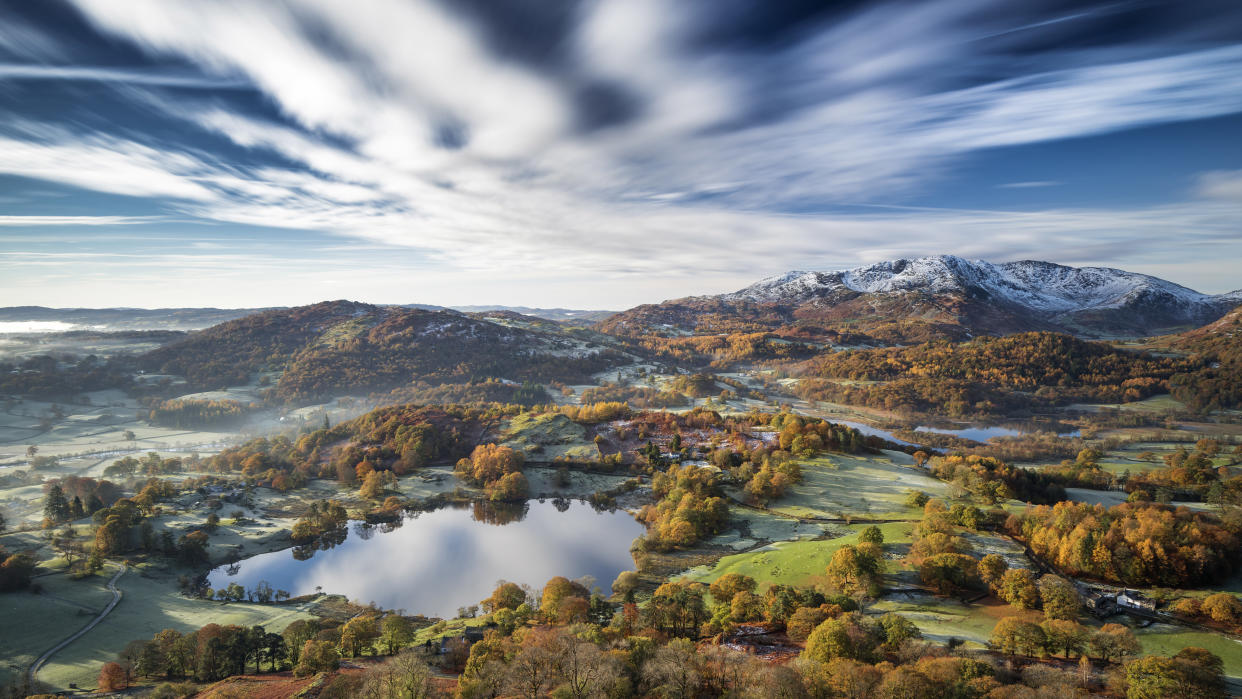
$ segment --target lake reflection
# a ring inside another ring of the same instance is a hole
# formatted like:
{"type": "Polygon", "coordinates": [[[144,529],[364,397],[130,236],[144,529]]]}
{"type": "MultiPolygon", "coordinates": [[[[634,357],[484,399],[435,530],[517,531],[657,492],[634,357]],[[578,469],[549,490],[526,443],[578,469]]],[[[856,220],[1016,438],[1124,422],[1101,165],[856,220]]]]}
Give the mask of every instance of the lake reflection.
{"type": "Polygon", "coordinates": [[[382,607],[431,616],[453,617],[459,607],[475,604],[490,595],[499,579],[540,587],[551,577],[562,575],[571,579],[590,574],[605,590],[619,572],[635,567],[629,552],[631,542],[645,530],[626,511],[597,512],[586,502],[559,500],[496,508],[486,503],[410,515],[401,523],[370,526],[352,522],[349,533],[325,550],[306,547],[258,555],[230,566],[222,566],[209,573],[208,584],[216,590],[234,582],[250,589],[262,580],[295,596],[314,593],[317,587],[365,603],[373,601],[382,607]]]}

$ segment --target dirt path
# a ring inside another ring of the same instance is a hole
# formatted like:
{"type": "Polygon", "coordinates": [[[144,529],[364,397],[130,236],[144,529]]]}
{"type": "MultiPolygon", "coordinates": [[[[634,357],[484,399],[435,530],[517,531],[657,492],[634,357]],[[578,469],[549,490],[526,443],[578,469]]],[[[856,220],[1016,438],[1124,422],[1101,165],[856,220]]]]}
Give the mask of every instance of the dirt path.
{"type": "Polygon", "coordinates": [[[122,563],[120,568],[113,576],[106,585],[113,595],[112,601],[90,622],[84,627],[43,654],[33,662],[27,672],[28,681],[33,684],[41,667],[56,653],[94,628],[117,606],[121,599],[123,593],[116,586],[116,581],[127,571],[127,565],[122,563]]]}

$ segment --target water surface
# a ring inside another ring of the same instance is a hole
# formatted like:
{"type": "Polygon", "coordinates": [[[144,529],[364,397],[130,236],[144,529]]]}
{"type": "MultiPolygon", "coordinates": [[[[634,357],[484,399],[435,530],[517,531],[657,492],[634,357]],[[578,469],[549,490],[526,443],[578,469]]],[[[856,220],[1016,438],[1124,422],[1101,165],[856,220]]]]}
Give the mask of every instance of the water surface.
{"type": "Polygon", "coordinates": [[[497,510],[485,504],[437,510],[409,516],[395,528],[352,523],[343,541],[325,550],[303,547],[253,556],[231,566],[222,566],[209,573],[208,584],[215,590],[235,582],[251,590],[262,580],[295,596],[321,591],[344,595],[353,600],[430,616],[453,617],[459,607],[472,605],[489,596],[500,579],[538,587],[557,574],[572,579],[590,575],[606,589],[620,571],[635,568],[629,550],[632,541],[645,530],[626,511],[599,512],[583,501],[530,501],[514,510],[497,510]]]}

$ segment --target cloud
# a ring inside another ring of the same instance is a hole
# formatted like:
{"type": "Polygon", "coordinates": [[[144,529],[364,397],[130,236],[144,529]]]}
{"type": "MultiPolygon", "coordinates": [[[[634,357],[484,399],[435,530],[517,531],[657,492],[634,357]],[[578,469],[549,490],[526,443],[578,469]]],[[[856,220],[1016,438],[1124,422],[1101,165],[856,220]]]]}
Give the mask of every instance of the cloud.
{"type": "Polygon", "coordinates": [[[1019,189],[1030,188],[1040,188],[1058,186],[1063,183],[1056,181],[1045,181],[1025,181],[1005,183],[996,185],[997,188],[1015,188],[1019,189]]]}
{"type": "Polygon", "coordinates": [[[1199,176],[1194,192],[1199,196],[1211,199],[1218,199],[1238,202],[1242,202],[1242,170],[1235,170],[1231,171],[1214,171],[1203,173],[1199,176]]]}
{"type": "MultiPolygon", "coordinates": [[[[859,202],[898,202],[978,150],[1043,142],[1242,111],[1242,47],[1173,41],[1069,49],[1047,48],[1103,11],[1049,16],[1027,9],[1003,17],[982,0],[881,4],[804,23],[773,41],[743,35],[737,4],[634,0],[581,2],[546,45],[527,48],[543,60],[514,60],[468,15],[435,2],[298,0],[280,3],[174,0],[72,0],[92,26],[137,48],[150,64],[128,69],[69,64],[64,44],[27,27],[0,29],[0,47],[19,47],[32,64],[0,64],[0,80],[40,80],[40,91],[85,79],[144,119],[110,129],[19,116],[0,123],[0,172],[102,192],[154,199],[159,214],[176,213],[203,222],[318,232],[363,246],[417,251],[424,259],[468,272],[513,275],[521,268],[568,278],[583,271],[620,278],[709,275],[741,279],[761,260],[766,272],[793,266],[866,263],[893,256],[948,252],[992,259],[1034,257],[1099,262],[1120,250],[1138,262],[1166,250],[1173,235],[1217,251],[1236,253],[1236,173],[1204,174],[1195,191],[1211,203],[1100,210],[1059,208],[1040,212],[891,209],[841,213],[859,202]],[[582,87],[603,85],[626,108],[584,129],[582,87]]],[[[1049,180],[982,185],[1012,188],[1053,186],[1049,180]]]]}
{"type": "Polygon", "coordinates": [[[148,223],[158,219],[154,217],[118,216],[64,216],[48,215],[42,216],[0,215],[0,227],[54,226],[109,226],[148,223]]]}

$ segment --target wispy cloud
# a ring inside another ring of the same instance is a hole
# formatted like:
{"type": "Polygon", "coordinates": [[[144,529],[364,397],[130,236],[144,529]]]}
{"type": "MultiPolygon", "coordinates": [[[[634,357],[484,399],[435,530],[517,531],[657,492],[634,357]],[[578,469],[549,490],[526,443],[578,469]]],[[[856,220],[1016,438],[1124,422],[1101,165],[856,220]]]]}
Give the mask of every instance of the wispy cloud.
{"type": "Polygon", "coordinates": [[[995,186],[999,188],[1014,188],[1018,189],[1031,188],[1040,188],[1058,186],[1062,182],[1042,180],[1044,181],[1026,181],[1003,183],[995,186]]]}
{"type": "MultiPolygon", "coordinates": [[[[1023,9],[1004,17],[984,0],[937,0],[914,4],[877,4],[791,28],[778,40],[707,40],[747,25],[736,4],[649,0],[597,0],[579,3],[519,59],[476,18],[438,2],[299,0],[281,3],[177,0],[71,0],[98,32],[130,43],[152,63],[135,69],[70,64],[74,51],[26,26],[0,30],[0,48],[32,62],[0,64],[0,81],[96,82],[158,129],[123,123],[112,130],[15,117],[0,121],[0,172],[101,192],[154,199],[159,213],[235,225],[319,232],[381,249],[404,248],[457,270],[510,274],[516,266],[568,278],[584,270],[618,278],[712,274],[729,279],[785,266],[868,262],[892,256],[947,252],[994,259],[1038,257],[1090,262],[1158,259],[1171,237],[1237,256],[1238,173],[1208,173],[1194,193],[1213,202],[1098,209],[1059,207],[1041,212],[936,210],[835,213],[856,202],[894,202],[930,183],[974,152],[1242,112],[1242,46],[1202,40],[1056,50],[1058,34],[1123,10],[1110,6],[1066,14],[1023,9]],[[208,88],[253,89],[244,99],[208,88]]],[[[984,188],[1052,188],[1058,181],[1016,179],[984,188]]]]}

